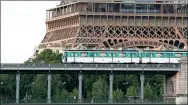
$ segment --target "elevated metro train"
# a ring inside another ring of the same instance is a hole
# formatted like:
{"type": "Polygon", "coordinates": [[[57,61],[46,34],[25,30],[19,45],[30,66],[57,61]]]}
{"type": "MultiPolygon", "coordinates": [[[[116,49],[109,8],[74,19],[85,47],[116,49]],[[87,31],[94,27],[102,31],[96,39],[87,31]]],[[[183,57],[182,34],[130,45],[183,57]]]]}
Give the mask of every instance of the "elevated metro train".
{"type": "Polygon", "coordinates": [[[179,61],[181,58],[182,57],[187,57],[187,51],[152,51],[150,50],[141,52],[137,50],[66,50],[63,55],[62,58],[62,62],[83,63],[179,63],[179,61]]]}

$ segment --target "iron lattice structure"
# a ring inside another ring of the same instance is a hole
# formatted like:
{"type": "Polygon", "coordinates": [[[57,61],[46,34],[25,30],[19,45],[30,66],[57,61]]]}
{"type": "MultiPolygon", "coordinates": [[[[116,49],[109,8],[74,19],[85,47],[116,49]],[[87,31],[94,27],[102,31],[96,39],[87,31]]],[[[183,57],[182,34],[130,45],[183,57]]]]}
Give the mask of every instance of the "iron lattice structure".
{"type": "Polygon", "coordinates": [[[187,1],[160,1],[150,0],[148,3],[148,0],[142,1],[137,0],[128,2],[129,1],[113,0],[97,0],[89,1],[91,0],[81,1],[72,1],[62,1],[57,7],[47,10],[47,17],[46,22],[47,30],[46,34],[39,47],[39,48],[60,47],[70,47],[74,48],[80,44],[89,48],[95,47],[100,48],[116,48],[120,47],[124,48],[137,47],[143,46],[144,47],[157,47],[161,45],[170,48],[175,48],[182,49],[187,47],[188,30],[187,27],[188,18],[187,13],[188,13],[187,6],[187,1]]]}

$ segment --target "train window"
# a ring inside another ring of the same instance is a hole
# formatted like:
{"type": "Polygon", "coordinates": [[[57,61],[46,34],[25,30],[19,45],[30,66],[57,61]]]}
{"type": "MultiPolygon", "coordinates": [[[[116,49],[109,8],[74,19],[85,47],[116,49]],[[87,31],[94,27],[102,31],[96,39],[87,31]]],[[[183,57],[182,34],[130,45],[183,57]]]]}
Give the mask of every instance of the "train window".
{"type": "Polygon", "coordinates": [[[162,56],[163,54],[162,53],[158,53],[156,54],[155,54],[157,58],[163,57],[162,56]]]}
{"type": "Polygon", "coordinates": [[[100,53],[98,52],[94,52],[94,56],[96,57],[100,57],[100,53]]]}
{"type": "Polygon", "coordinates": [[[124,57],[124,54],[120,53],[119,52],[119,57],[124,57]]]}
{"type": "Polygon", "coordinates": [[[130,52],[126,52],[125,55],[125,57],[131,57],[131,53],[130,52]]]}
{"type": "Polygon", "coordinates": [[[171,57],[169,58],[174,58],[175,56],[175,54],[173,53],[167,53],[163,56],[168,58],[171,57]]]}
{"type": "Polygon", "coordinates": [[[111,57],[110,53],[108,52],[106,52],[106,57],[111,57]]]}
{"type": "Polygon", "coordinates": [[[77,55],[77,52],[74,52],[74,56],[77,57],[78,53],[77,55]]]}
{"type": "Polygon", "coordinates": [[[181,53],[176,53],[175,56],[177,58],[181,57],[181,53]]]}
{"type": "Polygon", "coordinates": [[[151,57],[151,53],[147,52],[143,54],[142,57],[150,58],[151,57]]]}
{"type": "Polygon", "coordinates": [[[169,57],[174,58],[175,58],[175,53],[169,53],[169,57]]]}
{"type": "Polygon", "coordinates": [[[168,57],[166,52],[162,52],[161,54],[163,55],[160,57],[164,58],[167,58],[168,57]]]}
{"type": "Polygon", "coordinates": [[[81,53],[79,52],[75,52],[75,56],[78,57],[82,56],[81,55],[81,53]]]}
{"type": "Polygon", "coordinates": [[[94,53],[92,52],[88,52],[88,57],[94,57],[94,53]]]}
{"type": "Polygon", "coordinates": [[[106,52],[106,57],[111,57],[111,53],[110,52],[106,52]]]}
{"type": "Polygon", "coordinates": [[[143,52],[142,51],[139,55],[139,57],[145,57],[145,53],[143,52]]]}
{"type": "Polygon", "coordinates": [[[72,57],[75,57],[76,52],[72,52],[72,57]]]}
{"type": "Polygon", "coordinates": [[[106,53],[102,52],[100,53],[100,57],[106,57],[106,53]]]}
{"type": "Polygon", "coordinates": [[[87,52],[81,52],[81,57],[87,57],[87,52]]]}
{"type": "Polygon", "coordinates": [[[182,56],[185,57],[187,56],[187,53],[182,53],[182,56]]]}
{"type": "Polygon", "coordinates": [[[67,52],[67,57],[71,57],[71,52],[67,52]]]}
{"type": "Polygon", "coordinates": [[[137,53],[132,53],[133,56],[132,57],[136,58],[141,56],[138,54],[140,53],[135,52],[137,53]]]}
{"type": "Polygon", "coordinates": [[[115,52],[114,55],[114,57],[119,57],[119,52],[115,52]]]}
{"type": "Polygon", "coordinates": [[[154,58],[158,57],[157,56],[157,54],[158,53],[155,52],[151,53],[151,57],[154,58]]]}
{"type": "Polygon", "coordinates": [[[141,57],[146,57],[146,53],[144,52],[142,52],[138,55],[141,57]]]}

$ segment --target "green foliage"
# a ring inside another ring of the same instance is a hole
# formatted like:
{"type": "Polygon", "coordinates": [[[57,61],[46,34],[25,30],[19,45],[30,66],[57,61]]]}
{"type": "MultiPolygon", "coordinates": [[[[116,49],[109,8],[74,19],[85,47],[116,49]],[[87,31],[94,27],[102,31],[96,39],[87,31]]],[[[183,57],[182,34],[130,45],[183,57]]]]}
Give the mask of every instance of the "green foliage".
{"type": "Polygon", "coordinates": [[[62,89],[61,94],[61,98],[64,99],[68,99],[69,97],[69,93],[66,89],[62,89]]]}
{"type": "Polygon", "coordinates": [[[8,74],[10,75],[6,74],[1,74],[0,77],[0,94],[1,98],[9,98],[10,99],[15,98],[15,92],[16,84],[15,83],[16,79],[15,76],[16,78],[15,74],[8,74]]]}
{"type": "Polygon", "coordinates": [[[99,78],[99,80],[97,82],[93,83],[92,90],[92,94],[93,98],[107,98],[108,87],[106,81],[102,80],[104,79],[99,78]]]}
{"type": "Polygon", "coordinates": [[[21,74],[20,77],[20,89],[21,87],[20,92],[20,97],[21,99],[26,98],[24,99],[29,99],[32,97],[28,97],[32,95],[32,88],[34,84],[33,80],[34,82],[34,77],[37,75],[33,74],[21,74]]]}
{"type": "Polygon", "coordinates": [[[152,99],[153,95],[153,91],[150,84],[148,82],[144,88],[144,97],[147,99],[152,99]]]}
{"type": "Polygon", "coordinates": [[[74,88],[72,92],[70,93],[70,97],[72,100],[75,96],[76,99],[78,99],[78,89],[76,88],[74,88]]]}
{"type": "Polygon", "coordinates": [[[34,85],[32,89],[32,91],[33,97],[31,98],[36,99],[46,99],[47,97],[46,98],[47,94],[47,76],[44,74],[37,74],[37,77],[36,75],[34,82],[35,80],[34,85]]]}
{"type": "Polygon", "coordinates": [[[162,86],[160,89],[160,94],[158,98],[163,98],[164,90],[162,86]]]}
{"type": "Polygon", "coordinates": [[[35,59],[33,61],[34,63],[38,63],[42,62],[47,63],[61,63],[62,61],[61,62],[62,58],[61,60],[62,54],[55,52],[53,52],[53,51],[49,49],[45,49],[45,50],[41,52],[41,53],[37,55],[35,59]]]}
{"type": "Polygon", "coordinates": [[[138,88],[134,86],[129,86],[131,87],[128,87],[126,94],[126,96],[138,96],[138,88]]]}
{"type": "Polygon", "coordinates": [[[65,89],[65,84],[64,86],[62,79],[61,81],[62,77],[61,79],[61,74],[52,74],[52,82],[51,80],[52,84],[52,88],[51,88],[52,90],[51,94],[52,92],[52,98],[55,99],[61,99],[61,91],[64,87],[65,89]]]}
{"type": "Polygon", "coordinates": [[[163,92],[160,92],[161,88],[163,88],[163,83],[164,75],[146,75],[145,78],[145,84],[149,83],[153,92],[153,94],[152,98],[162,98],[163,92]]]}
{"type": "Polygon", "coordinates": [[[113,98],[116,99],[122,99],[123,98],[123,94],[122,90],[121,90],[117,88],[114,92],[113,90],[113,98]]]}

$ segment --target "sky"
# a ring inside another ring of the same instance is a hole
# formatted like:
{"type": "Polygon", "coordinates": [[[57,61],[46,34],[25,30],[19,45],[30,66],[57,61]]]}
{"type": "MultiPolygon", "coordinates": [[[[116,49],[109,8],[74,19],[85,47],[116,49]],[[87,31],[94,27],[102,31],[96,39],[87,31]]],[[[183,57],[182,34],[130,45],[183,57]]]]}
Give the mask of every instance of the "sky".
{"type": "Polygon", "coordinates": [[[44,37],[46,32],[46,26],[45,22],[46,16],[46,10],[50,8],[56,7],[56,5],[60,4],[60,1],[1,1],[1,63],[22,63],[26,61],[30,57],[34,54],[34,50],[36,46],[38,46],[44,37]]]}

